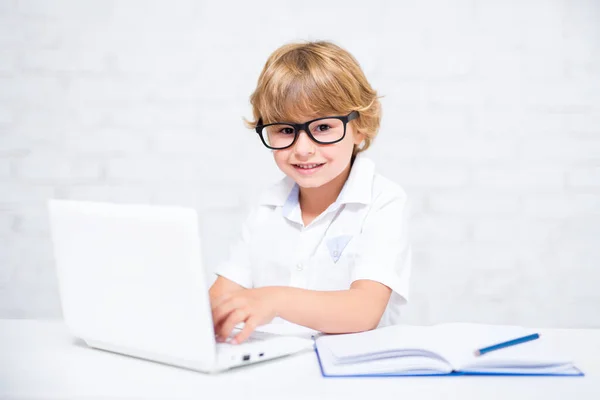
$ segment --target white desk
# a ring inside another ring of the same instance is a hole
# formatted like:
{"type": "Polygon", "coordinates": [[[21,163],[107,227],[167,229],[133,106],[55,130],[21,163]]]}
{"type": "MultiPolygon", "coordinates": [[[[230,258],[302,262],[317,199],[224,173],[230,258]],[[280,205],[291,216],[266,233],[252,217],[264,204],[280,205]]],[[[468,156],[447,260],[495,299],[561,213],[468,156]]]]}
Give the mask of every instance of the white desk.
{"type": "Polygon", "coordinates": [[[368,400],[373,399],[501,399],[600,399],[600,330],[540,330],[547,340],[552,340],[557,346],[568,350],[579,368],[585,372],[586,377],[412,377],[390,378],[322,378],[314,353],[309,352],[241,368],[217,375],[208,375],[89,348],[82,342],[71,337],[60,321],[0,320],[0,399],[140,398],[149,399],[159,398],[170,399],[180,398],[259,399],[331,398],[368,400]]]}

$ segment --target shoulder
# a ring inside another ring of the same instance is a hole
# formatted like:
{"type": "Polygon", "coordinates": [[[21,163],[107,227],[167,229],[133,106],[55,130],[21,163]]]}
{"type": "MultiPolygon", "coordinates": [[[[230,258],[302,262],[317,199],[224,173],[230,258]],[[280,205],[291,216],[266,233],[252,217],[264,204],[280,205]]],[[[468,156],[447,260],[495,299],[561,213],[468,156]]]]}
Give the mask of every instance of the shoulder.
{"type": "Polygon", "coordinates": [[[397,244],[405,241],[405,239],[411,212],[411,208],[408,195],[401,185],[388,178],[378,173],[373,174],[372,197],[362,225],[361,232],[382,243],[388,242],[397,244]]]}
{"type": "Polygon", "coordinates": [[[408,202],[408,195],[402,186],[388,178],[383,176],[376,171],[373,176],[372,195],[372,200],[371,207],[374,209],[378,209],[391,204],[398,206],[406,206],[408,202]]]}

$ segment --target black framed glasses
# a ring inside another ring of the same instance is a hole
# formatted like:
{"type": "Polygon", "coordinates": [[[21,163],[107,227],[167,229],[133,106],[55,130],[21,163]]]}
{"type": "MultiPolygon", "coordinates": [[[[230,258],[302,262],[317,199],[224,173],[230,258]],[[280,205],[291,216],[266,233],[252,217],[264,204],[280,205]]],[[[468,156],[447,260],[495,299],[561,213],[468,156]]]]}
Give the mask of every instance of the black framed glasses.
{"type": "Polygon", "coordinates": [[[356,110],[344,116],[334,116],[322,117],[299,124],[287,122],[279,122],[263,125],[260,118],[255,129],[265,146],[270,149],[277,150],[285,149],[293,146],[302,130],[315,142],[319,144],[333,144],[342,140],[345,136],[347,123],[357,118],[359,114],[356,110]]]}

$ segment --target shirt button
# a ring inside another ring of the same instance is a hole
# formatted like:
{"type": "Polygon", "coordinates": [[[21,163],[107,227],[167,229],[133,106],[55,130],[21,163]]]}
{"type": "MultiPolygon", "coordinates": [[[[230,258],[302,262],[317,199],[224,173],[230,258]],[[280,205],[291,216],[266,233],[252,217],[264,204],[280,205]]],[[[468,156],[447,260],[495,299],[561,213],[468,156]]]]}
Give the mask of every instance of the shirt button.
{"type": "Polygon", "coordinates": [[[302,271],[304,268],[302,264],[297,264],[296,268],[298,271],[302,271]]]}
{"type": "Polygon", "coordinates": [[[337,252],[339,251],[334,251],[333,254],[334,257],[337,257],[339,253],[337,252]]]}

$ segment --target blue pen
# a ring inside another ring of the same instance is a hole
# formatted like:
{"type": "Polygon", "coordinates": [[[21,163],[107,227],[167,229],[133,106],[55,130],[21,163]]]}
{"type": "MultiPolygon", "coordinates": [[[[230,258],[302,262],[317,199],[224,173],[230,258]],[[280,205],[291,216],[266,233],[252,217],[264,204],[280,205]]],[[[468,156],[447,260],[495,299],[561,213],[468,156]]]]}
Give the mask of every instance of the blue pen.
{"type": "Polygon", "coordinates": [[[538,333],[533,334],[511,340],[500,343],[487,347],[475,351],[475,356],[479,356],[489,352],[512,346],[527,342],[538,339],[540,336],[538,333]]]}

